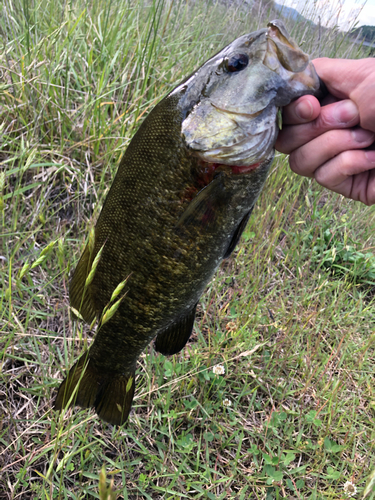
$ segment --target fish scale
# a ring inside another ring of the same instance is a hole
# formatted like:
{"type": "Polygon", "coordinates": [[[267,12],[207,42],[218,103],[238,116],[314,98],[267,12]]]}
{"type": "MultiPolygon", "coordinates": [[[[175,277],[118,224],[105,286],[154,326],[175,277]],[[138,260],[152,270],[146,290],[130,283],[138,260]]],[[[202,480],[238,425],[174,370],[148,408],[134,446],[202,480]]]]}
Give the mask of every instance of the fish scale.
{"type": "Polygon", "coordinates": [[[138,357],[156,336],[154,348],[165,355],[175,354],[184,347],[192,331],[197,303],[205,288],[223,259],[229,257],[239,240],[267,177],[274,153],[273,147],[277,136],[277,110],[305,93],[317,93],[319,80],[309,59],[290,38],[281,21],[272,21],[267,28],[235,40],[203,65],[155,106],[145,119],[126,150],[95,227],[94,246],[87,246],[73,275],[70,286],[70,304],[90,323],[97,317],[99,323],[95,339],[88,351],[79,358],[60,387],[55,402],[55,408],[60,410],[69,403],[87,407],[94,406],[100,418],[112,424],[124,424],[130,411],[135,388],[135,370],[138,357]],[[124,279],[123,297],[112,317],[105,322],[100,318],[119,297],[111,302],[113,291],[124,279]],[[93,261],[100,250],[101,255],[91,282],[85,286],[93,261]]]}

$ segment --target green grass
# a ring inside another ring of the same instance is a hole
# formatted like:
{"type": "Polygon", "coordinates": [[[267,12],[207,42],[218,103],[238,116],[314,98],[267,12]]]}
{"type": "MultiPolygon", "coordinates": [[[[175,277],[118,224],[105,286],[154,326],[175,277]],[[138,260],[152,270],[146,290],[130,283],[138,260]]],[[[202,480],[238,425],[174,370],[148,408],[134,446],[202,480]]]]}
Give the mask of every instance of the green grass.
{"type": "MultiPolygon", "coordinates": [[[[181,353],[166,359],[149,348],[139,361],[134,408],[127,424],[120,428],[101,423],[92,411],[75,409],[60,417],[52,408],[53,395],[67,369],[93,338],[89,328],[71,318],[67,291],[70,271],[75,267],[86,238],[97,217],[121,155],[148,110],[192,70],[236,36],[262,27],[276,15],[265,6],[227,8],[214,2],[146,1],[61,2],[53,0],[11,2],[4,0],[0,17],[0,162],[1,277],[0,326],[0,499],[108,499],[108,489],[118,492],[113,498],[136,499],[278,499],[346,499],[342,485],[348,480],[356,484],[361,498],[366,482],[375,467],[375,405],[374,382],[375,349],[373,285],[375,233],[374,210],[332,194],[288,171],[286,158],[279,155],[236,254],[223,264],[201,299],[192,340],[181,353]],[[215,375],[212,369],[217,363],[225,367],[225,375],[215,375]]],[[[320,33],[310,25],[288,23],[293,36],[311,54],[357,58],[364,53],[334,29],[320,33]]]]}

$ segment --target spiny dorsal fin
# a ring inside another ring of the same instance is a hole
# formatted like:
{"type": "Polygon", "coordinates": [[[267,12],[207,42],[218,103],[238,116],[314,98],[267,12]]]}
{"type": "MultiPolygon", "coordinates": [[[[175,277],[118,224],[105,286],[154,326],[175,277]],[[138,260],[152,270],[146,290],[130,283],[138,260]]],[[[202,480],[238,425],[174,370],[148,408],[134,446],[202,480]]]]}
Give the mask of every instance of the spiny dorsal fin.
{"type": "Polygon", "coordinates": [[[90,254],[89,245],[87,245],[73,274],[73,276],[70,282],[69,292],[70,300],[70,305],[79,312],[87,323],[91,324],[94,319],[95,319],[96,313],[90,293],[90,287],[85,287],[86,280],[91,268],[94,256],[90,254]]]}
{"type": "Polygon", "coordinates": [[[175,354],[182,350],[186,344],[191,334],[195,318],[196,309],[197,303],[188,314],[180,318],[165,330],[157,335],[154,345],[156,351],[157,351],[164,355],[170,355],[175,354]]]}

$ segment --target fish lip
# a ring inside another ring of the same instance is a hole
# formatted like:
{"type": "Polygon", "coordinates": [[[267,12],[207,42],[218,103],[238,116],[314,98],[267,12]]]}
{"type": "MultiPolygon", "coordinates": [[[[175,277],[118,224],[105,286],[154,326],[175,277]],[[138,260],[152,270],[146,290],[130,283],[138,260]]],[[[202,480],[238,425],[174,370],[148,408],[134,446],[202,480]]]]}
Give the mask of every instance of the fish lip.
{"type": "Polygon", "coordinates": [[[267,55],[270,58],[275,57],[279,64],[286,70],[293,73],[303,72],[309,64],[309,56],[301,50],[301,49],[290,36],[283,23],[278,20],[275,20],[268,23],[266,36],[267,42],[267,47],[263,61],[266,66],[273,70],[267,63],[267,55]]]}
{"type": "Polygon", "coordinates": [[[266,33],[266,37],[271,40],[279,39],[283,44],[288,46],[292,49],[302,52],[300,48],[294,41],[290,36],[286,29],[285,25],[280,20],[276,19],[276,20],[271,21],[267,24],[266,33]]]}
{"type": "Polygon", "coordinates": [[[302,50],[290,36],[282,22],[277,19],[268,23],[266,38],[267,40],[267,48],[264,53],[263,64],[271,70],[278,74],[292,86],[299,87],[303,85],[309,94],[311,90],[315,94],[319,89],[319,79],[314,67],[310,60],[309,56],[302,50]]]}

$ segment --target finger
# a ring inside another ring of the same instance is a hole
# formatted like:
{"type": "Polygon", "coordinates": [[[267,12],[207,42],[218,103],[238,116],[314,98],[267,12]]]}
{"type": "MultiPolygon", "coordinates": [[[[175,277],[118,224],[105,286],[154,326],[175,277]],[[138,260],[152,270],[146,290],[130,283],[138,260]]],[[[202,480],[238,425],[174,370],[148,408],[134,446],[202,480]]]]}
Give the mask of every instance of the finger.
{"type": "Polygon", "coordinates": [[[299,125],[291,125],[283,128],[280,132],[275,145],[276,149],[283,153],[290,153],[312,140],[326,132],[333,129],[339,129],[353,127],[359,123],[359,116],[358,109],[354,103],[350,100],[345,100],[322,107],[319,115],[314,121],[299,125]]]}
{"type": "Polygon", "coordinates": [[[374,66],[370,59],[357,59],[359,60],[343,59],[319,58],[312,61],[319,76],[324,82],[328,89],[329,93],[340,99],[345,99],[349,98],[351,93],[355,90],[357,86],[361,84],[364,79],[373,72],[374,66]]]}
{"type": "Polygon", "coordinates": [[[316,138],[294,151],[290,156],[289,161],[291,169],[298,174],[309,177],[314,177],[315,171],[322,165],[329,161],[336,156],[343,152],[370,146],[374,140],[375,134],[365,130],[358,128],[350,130],[331,130],[316,138]]]}
{"type": "Polygon", "coordinates": [[[318,168],[315,172],[314,176],[317,182],[323,186],[348,198],[365,203],[367,205],[371,205],[375,203],[375,151],[352,150],[343,152],[318,168]]]}
{"type": "Polygon", "coordinates": [[[373,168],[362,173],[358,174],[353,177],[353,182],[351,191],[351,195],[352,199],[360,201],[365,204],[369,206],[375,204],[375,169],[373,168]]]}
{"type": "Polygon", "coordinates": [[[310,95],[306,95],[293,102],[289,105],[283,108],[283,125],[294,124],[300,124],[304,123],[309,122],[317,118],[320,112],[320,103],[315,97],[310,95]]]}
{"type": "Polygon", "coordinates": [[[349,98],[355,102],[359,110],[361,119],[360,123],[361,127],[370,130],[375,131],[375,59],[371,58],[352,60],[321,58],[313,61],[315,67],[319,75],[326,85],[330,93],[336,97],[343,99],[349,98]]]}
{"type": "Polygon", "coordinates": [[[320,101],[321,107],[337,102],[342,100],[335,97],[331,94],[329,94],[320,101]]]}

